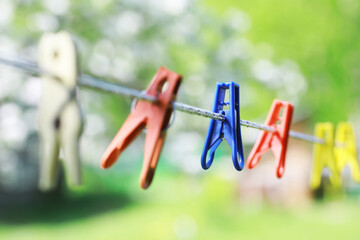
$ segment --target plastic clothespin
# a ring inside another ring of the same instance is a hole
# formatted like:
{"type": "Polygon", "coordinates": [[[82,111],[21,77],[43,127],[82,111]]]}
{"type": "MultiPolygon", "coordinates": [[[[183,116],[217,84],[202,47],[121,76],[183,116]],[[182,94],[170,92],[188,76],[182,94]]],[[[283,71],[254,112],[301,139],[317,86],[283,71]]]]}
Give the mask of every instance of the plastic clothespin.
{"type": "Polygon", "coordinates": [[[318,123],[315,127],[315,135],[316,137],[324,139],[325,143],[324,144],[316,143],[314,147],[314,153],[313,166],[312,173],[310,181],[310,185],[312,189],[316,189],[320,186],[321,182],[322,169],[326,167],[331,171],[330,180],[334,187],[340,187],[341,182],[340,173],[337,168],[336,163],[334,152],[334,127],[332,123],[318,123]]]}
{"type": "Polygon", "coordinates": [[[294,107],[290,103],[282,101],[275,99],[272,105],[269,113],[266,119],[265,124],[267,126],[272,127],[276,130],[274,132],[270,132],[262,131],[250,153],[247,160],[247,167],[251,169],[256,166],[263,154],[271,148],[271,149],[274,154],[277,161],[276,174],[278,178],[281,178],[284,173],[285,167],[285,161],[287,148],[288,136],[289,131],[294,107]],[[283,116],[279,117],[282,109],[283,111],[282,115],[283,116]]]}
{"type": "Polygon", "coordinates": [[[47,73],[41,77],[43,81],[42,98],[39,109],[39,123],[41,143],[39,188],[44,191],[53,189],[56,185],[58,173],[57,169],[58,165],[58,159],[60,148],[62,148],[64,156],[64,163],[69,183],[73,185],[79,185],[81,181],[79,153],[79,138],[82,132],[83,126],[83,120],[77,99],[76,91],[78,72],[78,64],[76,47],[70,35],[65,32],[60,32],[56,34],[45,34],[41,39],[39,47],[39,66],[47,73]]]}
{"type": "Polygon", "coordinates": [[[213,108],[213,112],[222,114],[226,119],[223,121],[212,119],[211,118],[205,143],[201,157],[201,164],[203,169],[208,169],[211,165],[213,161],[216,149],[225,138],[230,147],[232,155],[233,164],[236,170],[242,170],[244,166],[244,158],[241,134],[240,115],[239,106],[240,104],[239,99],[240,95],[239,90],[239,85],[233,82],[221,83],[223,82],[217,82],[216,86],[214,102],[213,108]],[[226,89],[229,91],[229,101],[225,102],[226,89]],[[229,105],[229,110],[224,110],[225,105],[229,105]],[[208,152],[211,152],[208,160],[207,158],[208,152]]]}
{"type": "Polygon", "coordinates": [[[101,166],[104,168],[108,168],[114,163],[125,148],[138,136],[143,129],[147,126],[144,155],[143,166],[140,178],[140,184],[143,189],[145,189],[149,187],[152,181],[158,160],[166,134],[163,130],[166,128],[169,123],[173,109],[171,105],[171,101],[175,100],[179,86],[180,87],[182,76],[170,71],[163,67],[161,67],[156,74],[146,92],[147,95],[157,97],[157,100],[154,104],[143,100],[138,101],[133,110],[128,117],[121,128],[116,135],[102,157],[101,166]],[[168,84],[167,88],[162,92],[162,89],[166,81],[168,84]]]}
{"type": "Polygon", "coordinates": [[[337,166],[340,173],[346,166],[348,164],[351,170],[352,177],[354,181],[359,182],[360,180],[359,163],[358,163],[356,147],[354,131],[352,124],[345,122],[341,122],[337,125],[335,141],[339,146],[336,145],[334,149],[337,166]]]}

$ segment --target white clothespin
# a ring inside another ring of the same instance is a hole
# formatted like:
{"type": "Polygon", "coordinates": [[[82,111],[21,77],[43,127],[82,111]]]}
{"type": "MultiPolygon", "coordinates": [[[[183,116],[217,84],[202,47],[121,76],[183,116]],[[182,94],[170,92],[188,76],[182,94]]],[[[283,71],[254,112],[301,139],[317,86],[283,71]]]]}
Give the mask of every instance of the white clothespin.
{"type": "Polygon", "coordinates": [[[53,189],[57,185],[58,170],[58,160],[60,148],[63,150],[64,162],[64,166],[69,184],[78,186],[81,182],[81,174],[79,154],[79,139],[83,129],[83,119],[77,99],[76,92],[78,72],[78,64],[76,47],[70,35],[66,32],[60,32],[56,34],[44,34],[40,42],[39,49],[39,64],[41,69],[46,73],[41,77],[43,82],[42,97],[41,103],[39,109],[39,125],[41,141],[41,150],[39,188],[44,191],[53,189]]]}

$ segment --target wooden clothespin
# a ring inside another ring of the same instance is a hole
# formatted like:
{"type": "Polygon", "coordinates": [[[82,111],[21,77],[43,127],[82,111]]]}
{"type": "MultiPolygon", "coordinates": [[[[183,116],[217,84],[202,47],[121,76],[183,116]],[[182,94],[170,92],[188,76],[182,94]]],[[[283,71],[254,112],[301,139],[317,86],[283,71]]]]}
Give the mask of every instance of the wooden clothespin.
{"type": "Polygon", "coordinates": [[[356,147],[354,130],[351,123],[341,122],[337,125],[335,141],[337,145],[336,144],[334,149],[335,153],[335,156],[338,169],[341,172],[348,164],[350,168],[353,180],[359,183],[360,177],[359,166],[356,147]]]}
{"type": "Polygon", "coordinates": [[[264,124],[275,129],[275,132],[270,132],[262,131],[250,153],[247,160],[247,167],[250,169],[256,166],[263,154],[265,154],[270,148],[274,154],[277,161],[276,174],[278,178],[281,178],[284,172],[285,168],[285,161],[287,148],[288,136],[292,119],[293,110],[294,106],[289,103],[275,99],[272,105],[269,113],[264,124]],[[283,116],[279,117],[282,109],[283,111],[282,115],[283,116]]]}
{"type": "Polygon", "coordinates": [[[310,185],[312,189],[316,189],[320,186],[321,182],[321,177],[323,169],[326,167],[330,170],[330,181],[334,187],[338,188],[341,184],[341,180],[340,173],[337,166],[334,153],[334,125],[331,123],[317,123],[315,127],[315,135],[316,137],[324,139],[325,144],[315,143],[314,148],[312,173],[310,181],[310,185]]]}
{"type": "Polygon", "coordinates": [[[108,168],[116,161],[119,156],[126,148],[140,133],[147,126],[144,155],[143,166],[140,178],[140,184],[143,189],[145,189],[149,187],[152,181],[158,160],[166,134],[164,130],[168,125],[173,110],[171,103],[176,97],[178,89],[181,83],[181,76],[162,67],[161,67],[156,74],[146,92],[146,94],[157,98],[157,102],[153,103],[142,100],[138,101],[135,107],[126,120],[114,138],[102,157],[101,164],[102,168],[108,168]],[[168,83],[167,87],[163,92],[162,89],[166,82],[168,83]]]}
{"type": "Polygon", "coordinates": [[[39,64],[41,69],[47,73],[42,76],[42,98],[39,110],[39,123],[41,143],[41,150],[39,188],[42,190],[51,190],[56,186],[58,173],[58,160],[60,148],[63,150],[64,158],[64,164],[69,183],[73,185],[79,185],[81,182],[79,152],[79,138],[82,132],[83,126],[83,120],[77,99],[76,92],[78,72],[78,64],[76,47],[70,35],[65,32],[60,32],[56,34],[45,34],[40,41],[39,50],[39,64]]]}

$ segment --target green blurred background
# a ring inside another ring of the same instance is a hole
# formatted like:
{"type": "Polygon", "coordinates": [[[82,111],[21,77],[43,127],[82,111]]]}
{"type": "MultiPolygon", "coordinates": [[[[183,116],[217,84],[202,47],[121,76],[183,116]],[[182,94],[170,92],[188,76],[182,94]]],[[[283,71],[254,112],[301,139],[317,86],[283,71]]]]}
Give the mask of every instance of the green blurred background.
{"type": "MultiPolygon", "coordinates": [[[[60,169],[58,189],[49,193],[42,193],[37,190],[39,147],[37,131],[37,107],[42,90],[40,80],[9,68],[0,65],[0,239],[325,239],[358,239],[360,234],[358,223],[360,211],[359,186],[351,181],[348,168],[343,172],[344,186],[342,190],[333,190],[327,183],[328,172],[323,175],[325,183],[318,192],[310,192],[308,184],[311,167],[312,144],[291,140],[289,146],[286,173],[282,179],[276,179],[273,155],[266,155],[255,169],[238,172],[233,169],[229,147],[224,142],[219,148],[212,168],[204,172],[200,166],[200,156],[209,120],[180,113],[169,131],[153,184],[146,192],[138,187],[138,178],[142,163],[144,140],[144,133],[125,151],[114,167],[108,170],[100,170],[99,163],[102,154],[129,113],[132,99],[80,87],[81,104],[86,120],[85,131],[81,139],[83,186],[75,188],[66,185],[66,171],[60,169]]],[[[224,0],[220,1],[172,0],[90,0],[0,0],[0,56],[19,55],[29,59],[36,59],[39,39],[44,32],[69,31],[74,37],[79,49],[82,72],[137,89],[145,89],[158,68],[163,65],[185,76],[178,95],[179,101],[210,110],[216,81],[235,81],[240,85],[241,118],[262,123],[275,97],[295,104],[293,129],[312,134],[315,122],[351,121],[354,125],[359,140],[360,104],[360,45],[357,40],[360,35],[360,2],[356,0],[292,0],[246,1],[224,0]]],[[[257,130],[242,128],[246,157],[258,135],[257,130]]]]}

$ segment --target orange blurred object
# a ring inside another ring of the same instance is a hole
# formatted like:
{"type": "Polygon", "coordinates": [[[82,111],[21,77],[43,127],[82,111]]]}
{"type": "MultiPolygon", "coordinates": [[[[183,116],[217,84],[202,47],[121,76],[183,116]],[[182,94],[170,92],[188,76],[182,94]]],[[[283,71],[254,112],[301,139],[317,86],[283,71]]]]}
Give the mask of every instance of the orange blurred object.
{"type": "Polygon", "coordinates": [[[145,127],[147,127],[145,143],[143,166],[140,178],[140,184],[143,189],[149,188],[154,175],[158,160],[166,134],[163,130],[168,126],[173,110],[171,103],[176,98],[177,92],[182,80],[182,76],[163,67],[161,67],[156,74],[146,92],[146,94],[157,98],[157,101],[153,103],[143,100],[138,101],[132,112],[130,114],[119,131],[114,138],[102,157],[101,166],[104,168],[109,168],[117,159],[122,152],[140,133],[145,127]],[[165,89],[165,83],[167,83],[167,88],[165,89]]]}

